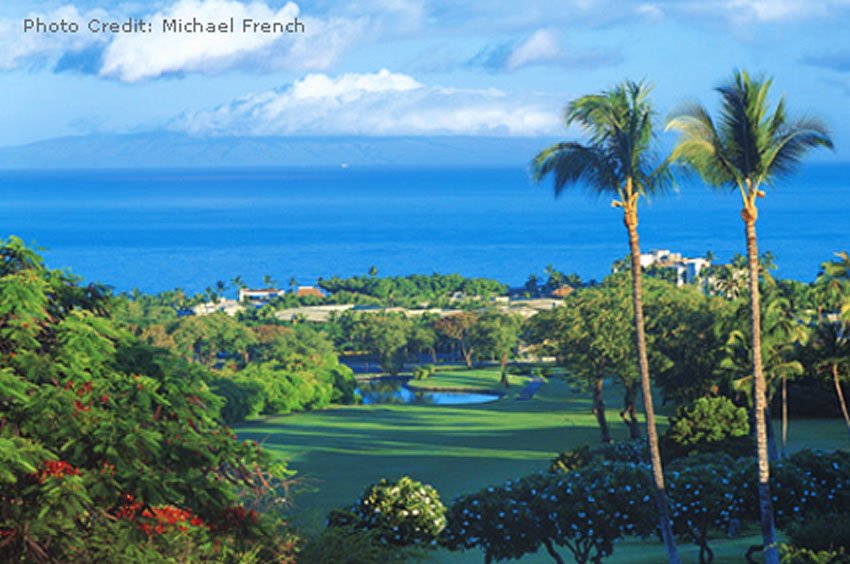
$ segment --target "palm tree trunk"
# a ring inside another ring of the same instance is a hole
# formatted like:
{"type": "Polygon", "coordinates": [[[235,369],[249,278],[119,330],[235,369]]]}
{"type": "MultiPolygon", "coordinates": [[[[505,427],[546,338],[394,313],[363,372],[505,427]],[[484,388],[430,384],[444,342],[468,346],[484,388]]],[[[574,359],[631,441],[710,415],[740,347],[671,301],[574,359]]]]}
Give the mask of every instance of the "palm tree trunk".
{"type": "Polygon", "coordinates": [[[844,396],[839,376],[838,364],[834,363],[832,365],[832,371],[833,379],[840,405],[849,433],[850,433],[850,416],[844,396]]]}
{"type": "Polygon", "coordinates": [[[770,463],[777,462],[779,459],[779,453],[776,442],[776,441],[770,408],[768,405],[765,409],[765,424],[767,436],[768,452],[768,459],[770,463]]]}
{"type": "Polygon", "coordinates": [[[634,319],[641,385],[646,419],[652,472],[656,490],[655,495],[661,534],[669,562],[681,564],[672,530],[664,486],[664,480],[651,390],[643,312],[639,237],[637,231],[637,210],[628,205],[624,221],[628,230],[631,259],[634,319]]]}
{"type": "Polygon", "coordinates": [[[782,440],[781,455],[784,460],[787,454],[787,440],[788,418],[787,387],[787,377],[783,372],[782,379],[782,440]]]}
{"type": "Polygon", "coordinates": [[[751,300],[751,322],[754,386],[754,404],[758,469],[758,489],[765,560],[766,564],[779,564],[778,554],[775,537],[775,526],[769,480],[770,476],[767,439],[765,381],[762,363],[761,325],[759,285],[759,262],[755,223],[757,215],[755,209],[746,208],[742,213],[745,224],[745,231],[749,272],[749,281],[751,300]]]}
{"type": "Polygon", "coordinates": [[[501,374],[501,383],[505,388],[509,387],[509,383],[506,370],[507,366],[507,358],[508,354],[507,352],[503,352],[500,358],[501,374]]]}
{"type": "Polygon", "coordinates": [[[604,443],[610,443],[611,441],[605,413],[605,406],[603,396],[603,391],[604,379],[601,375],[596,378],[593,396],[593,412],[597,419],[601,434],[601,441],[604,443]]]}

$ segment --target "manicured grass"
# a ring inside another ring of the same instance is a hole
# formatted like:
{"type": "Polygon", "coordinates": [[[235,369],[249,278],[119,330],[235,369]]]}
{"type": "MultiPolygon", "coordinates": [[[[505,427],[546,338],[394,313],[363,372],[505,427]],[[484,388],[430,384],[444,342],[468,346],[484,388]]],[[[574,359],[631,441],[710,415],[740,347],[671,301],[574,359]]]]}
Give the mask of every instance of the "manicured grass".
{"type": "Polygon", "coordinates": [[[501,373],[499,368],[484,368],[473,370],[462,370],[440,371],[425,380],[410,380],[407,384],[408,388],[419,389],[479,391],[490,391],[507,392],[510,398],[519,393],[530,379],[524,376],[508,375],[509,388],[507,390],[501,383],[501,373]]]}
{"type": "MultiPolygon", "coordinates": [[[[521,377],[518,385],[511,385],[510,395],[496,402],[463,406],[410,405],[379,405],[346,407],[274,418],[240,427],[240,437],[258,441],[290,463],[303,483],[290,512],[296,524],[308,531],[320,527],[329,509],[352,503],[368,485],[383,477],[394,480],[406,474],[435,486],[446,504],[460,494],[470,493],[505,480],[545,469],[558,452],[600,440],[587,393],[578,393],[558,377],[543,386],[530,401],[513,400],[526,380],[521,377]]],[[[792,420],[789,430],[789,444],[791,451],[806,447],[827,448],[848,447],[846,432],[840,419],[824,420],[792,420]]],[[[617,546],[612,562],[657,562],[665,560],[662,546],[652,540],[631,540],[617,546]]],[[[719,539],[711,545],[717,552],[717,562],[739,562],[748,544],[757,544],[758,538],[719,539]]],[[[479,377],[478,385],[490,386],[494,377],[498,383],[498,369],[486,369],[471,371],[453,371],[433,376],[464,387],[479,377]]],[[[623,398],[622,390],[612,385],[606,395],[609,422],[614,440],[626,439],[627,431],[617,414],[623,398]]],[[[450,553],[442,550],[434,555],[438,562],[482,562],[481,552],[450,553]]],[[[685,560],[696,561],[695,551],[681,543],[685,560]]],[[[527,558],[522,562],[547,562],[550,558],[542,554],[527,558]]],[[[665,409],[661,409],[660,425],[666,425],[665,409]]]]}

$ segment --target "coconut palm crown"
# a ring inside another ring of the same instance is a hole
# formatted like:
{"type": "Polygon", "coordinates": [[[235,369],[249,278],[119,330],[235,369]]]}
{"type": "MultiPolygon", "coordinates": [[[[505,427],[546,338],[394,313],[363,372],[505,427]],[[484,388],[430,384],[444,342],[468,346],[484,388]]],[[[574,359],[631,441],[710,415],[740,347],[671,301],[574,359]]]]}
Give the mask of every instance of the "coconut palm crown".
{"type": "Polygon", "coordinates": [[[756,198],[765,196],[761,185],[772,185],[776,179],[793,171],[807,151],[819,147],[833,148],[828,130],[820,120],[809,117],[791,119],[787,116],[784,98],[780,98],[771,114],[767,96],[773,80],[752,79],[744,70],[735,73],[731,81],[716,89],[721,97],[721,110],[716,124],[703,106],[696,104],[686,106],[668,122],[666,129],[681,132],[681,137],[671,156],[671,160],[683,162],[699,174],[707,184],[716,187],[726,187],[739,190],[744,204],[744,210],[757,220],[756,198]]]}
{"type": "Polygon", "coordinates": [[[668,166],[657,166],[652,149],[654,112],[648,98],[651,88],[647,83],[628,81],[603,93],[584,96],[573,101],[565,108],[564,117],[566,126],[579,125],[589,137],[589,143],[569,142],[557,143],[538,154],[532,162],[533,179],[538,182],[551,174],[554,180],[555,194],[559,197],[567,186],[581,185],[599,194],[607,194],[616,197],[612,205],[625,208],[636,221],[637,199],[663,190],[671,186],[668,166]]]}

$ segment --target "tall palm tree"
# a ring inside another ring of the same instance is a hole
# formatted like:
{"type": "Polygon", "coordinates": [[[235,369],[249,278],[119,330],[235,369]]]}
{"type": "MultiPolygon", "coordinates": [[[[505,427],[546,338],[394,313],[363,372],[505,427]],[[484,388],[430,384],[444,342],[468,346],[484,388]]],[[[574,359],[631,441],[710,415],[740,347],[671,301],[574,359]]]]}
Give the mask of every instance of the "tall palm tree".
{"type": "Polygon", "coordinates": [[[670,158],[684,163],[699,174],[707,184],[717,187],[728,187],[739,190],[743,204],[742,217],[745,229],[750,287],[754,389],[760,509],[766,561],[770,564],[779,563],[770,495],[765,414],[765,380],[762,364],[761,325],[759,299],[758,252],[755,225],[758,217],[757,198],[764,197],[763,185],[770,185],[779,177],[792,171],[807,151],[819,147],[833,147],[826,127],[820,121],[810,118],[788,119],[783,98],[772,110],[768,98],[771,80],[752,79],[745,71],[737,71],[731,80],[717,89],[721,98],[720,118],[715,122],[704,107],[697,104],[688,106],[668,122],[667,129],[678,131],[682,135],[670,158]]]}
{"type": "Polygon", "coordinates": [[[639,238],[637,233],[639,197],[662,191],[669,181],[668,167],[655,165],[652,147],[654,138],[652,123],[654,112],[648,97],[651,87],[646,84],[627,81],[609,90],[575,99],[567,107],[565,113],[566,125],[578,124],[589,136],[589,143],[565,142],[556,144],[539,153],[532,163],[533,177],[538,182],[551,174],[554,178],[555,195],[559,196],[567,186],[583,185],[594,193],[614,196],[612,206],[622,209],[629,242],[632,279],[632,297],[636,344],[654,481],[661,533],[670,562],[680,562],[671,527],[665,491],[651,390],[643,312],[639,238]]]}

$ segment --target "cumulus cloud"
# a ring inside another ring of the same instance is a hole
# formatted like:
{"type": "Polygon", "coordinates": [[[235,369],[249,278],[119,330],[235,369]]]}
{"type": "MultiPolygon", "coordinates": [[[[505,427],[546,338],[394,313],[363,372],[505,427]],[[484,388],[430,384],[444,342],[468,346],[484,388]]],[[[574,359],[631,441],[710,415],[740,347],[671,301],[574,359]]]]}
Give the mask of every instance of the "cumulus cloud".
{"type": "Polygon", "coordinates": [[[131,82],[179,72],[216,72],[239,65],[283,69],[326,69],[336,58],[362,31],[364,22],[334,18],[323,20],[303,16],[299,18],[305,25],[305,33],[286,34],[242,32],[238,23],[247,19],[259,22],[291,22],[300,15],[299,7],[290,1],[276,11],[263,2],[242,3],[232,0],[179,0],[168,8],[148,17],[148,21],[154,22],[154,32],[150,34],[127,34],[118,36],[106,49],[100,74],[131,82]],[[157,22],[176,19],[186,22],[227,22],[232,17],[238,28],[233,33],[165,33],[157,22]]]}
{"type": "Polygon", "coordinates": [[[52,66],[58,71],[78,71],[133,82],[181,73],[216,73],[235,68],[270,71],[283,70],[326,70],[352,45],[418,29],[424,9],[420,0],[364,0],[363,5],[353,4],[342,10],[317,16],[303,14],[296,3],[265,0],[172,0],[164,2],[128,3],[83,11],[70,4],[53,10],[0,19],[0,69],[6,70],[34,65],[52,66]],[[225,22],[234,19],[237,29],[232,33],[163,33],[162,20],[225,22]],[[153,23],[151,33],[90,33],[85,26],[92,19],[122,22],[131,17],[153,23]],[[243,33],[239,24],[246,17],[258,22],[291,22],[296,16],[304,25],[304,31],[297,33],[243,33]],[[80,27],[79,33],[23,33],[23,17],[39,17],[43,20],[76,22],[80,27]]]}
{"type": "Polygon", "coordinates": [[[311,74],[282,89],[251,94],[212,110],[186,114],[172,124],[172,129],[203,135],[248,135],[259,136],[282,135],[499,135],[528,136],[558,133],[560,123],[558,105],[549,100],[526,100],[496,89],[459,89],[425,85],[408,75],[383,69],[375,73],[351,73],[333,77],[322,74],[311,74]]]}

